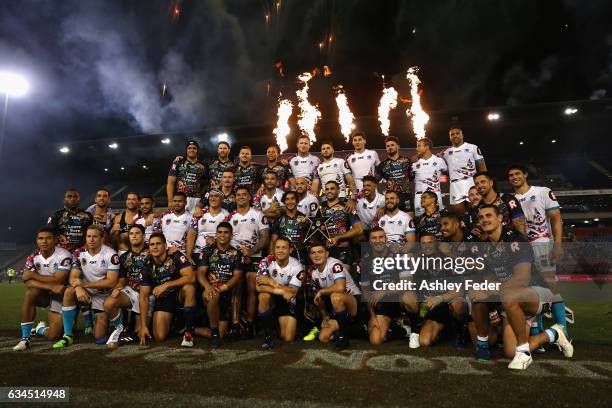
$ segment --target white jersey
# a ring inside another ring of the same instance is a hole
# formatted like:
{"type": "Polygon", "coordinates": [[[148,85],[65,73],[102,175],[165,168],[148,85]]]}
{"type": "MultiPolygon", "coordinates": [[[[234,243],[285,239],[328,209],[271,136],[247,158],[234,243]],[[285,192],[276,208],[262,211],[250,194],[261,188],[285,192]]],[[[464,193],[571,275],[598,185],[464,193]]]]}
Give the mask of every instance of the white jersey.
{"type": "Polygon", "coordinates": [[[320,204],[318,200],[314,195],[309,192],[307,192],[305,197],[297,203],[297,210],[306,216],[309,217],[315,216],[319,208],[320,204]]]}
{"type": "Polygon", "coordinates": [[[310,181],[313,179],[314,174],[315,170],[320,163],[320,159],[316,156],[310,153],[304,157],[297,155],[293,157],[289,160],[289,164],[294,178],[305,178],[310,181]]]}
{"type": "Polygon", "coordinates": [[[483,160],[484,158],[480,150],[476,145],[464,142],[460,147],[450,147],[445,150],[443,154],[443,158],[447,163],[450,181],[466,179],[472,179],[476,172],[476,163],[483,160]]]}
{"type": "Polygon", "coordinates": [[[353,152],[347,157],[346,161],[353,175],[357,189],[361,191],[363,187],[363,178],[367,175],[375,175],[376,167],[381,163],[377,151],[366,149],[361,153],[353,152]]]}
{"type": "Polygon", "coordinates": [[[181,252],[185,253],[186,247],[185,241],[187,232],[190,227],[193,218],[192,214],[186,211],[179,215],[175,214],[174,212],[168,211],[160,216],[161,232],[165,235],[167,246],[177,246],[181,252]]]}
{"type": "Polygon", "coordinates": [[[38,250],[31,254],[26,260],[25,269],[45,276],[54,276],[56,272],[60,271],[65,272],[70,272],[72,264],[72,255],[68,250],[56,246],[53,253],[46,259],[38,250]]]}
{"type": "Polygon", "coordinates": [[[530,189],[524,194],[514,194],[516,199],[520,202],[522,208],[525,216],[527,237],[530,242],[553,242],[553,236],[551,227],[547,217],[548,212],[560,208],[559,204],[553,192],[548,187],[530,186],[530,189]]]}
{"type": "Polygon", "coordinates": [[[229,213],[226,209],[220,209],[220,212],[216,215],[212,215],[207,207],[204,211],[203,215],[199,217],[193,216],[192,219],[190,229],[197,233],[194,250],[195,253],[200,253],[206,245],[206,238],[210,237],[215,238],[217,225],[221,222],[225,220],[229,213]]]}
{"type": "Polygon", "coordinates": [[[366,197],[363,197],[358,200],[356,206],[356,210],[357,214],[363,225],[365,230],[370,230],[376,225],[375,220],[377,211],[385,206],[385,196],[377,191],[376,196],[372,202],[368,201],[366,197]]]}
{"type": "Polygon", "coordinates": [[[106,278],[108,272],[118,273],[120,268],[119,257],[116,251],[110,247],[102,244],[101,250],[95,255],[90,254],[86,247],[82,247],[76,250],[72,256],[72,268],[80,271],[82,280],[93,282],[101,280],[106,278]]]}
{"type": "Polygon", "coordinates": [[[346,280],[346,293],[354,296],[362,294],[361,292],[348,271],[345,265],[339,260],[332,257],[328,257],[327,262],[322,272],[316,267],[312,267],[310,273],[310,278],[321,288],[329,288],[338,280],[346,280]]]}
{"type": "Polygon", "coordinates": [[[254,205],[263,211],[265,211],[270,207],[273,202],[276,202],[280,206],[285,206],[282,202],[282,198],[284,194],[284,191],[277,187],[271,199],[265,192],[259,198],[259,202],[254,205]]]}
{"type": "Polygon", "coordinates": [[[345,177],[351,174],[351,172],[346,161],[339,158],[333,158],[328,162],[321,162],[316,169],[314,177],[320,180],[320,185],[324,192],[327,183],[334,180],[339,186],[339,197],[346,197],[346,184],[345,177]]]}
{"type": "Polygon", "coordinates": [[[446,162],[441,158],[433,155],[427,160],[421,158],[412,164],[412,171],[414,176],[415,186],[415,195],[426,191],[432,191],[437,192],[441,191],[440,180],[441,173],[449,171],[446,162]]]}
{"type": "Polygon", "coordinates": [[[274,256],[270,255],[262,260],[259,265],[257,276],[268,276],[278,283],[283,286],[292,286],[297,288],[301,288],[303,275],[304,267],[297,259],[290,257],[286,266],[282,267],[277,263],[274,256]]]}
{"type": "Polygon", "coordinates": [[[387,236],[388,243],[393,243],[404,244],[406,241],[405,236],[408,234],[415,234],[415,226],[413,221],[409,214],[398,209],[398,212],[393,216],[386,214],[381,217],[378,221],[378,225],[384,230],[387,236]]]}
{"type": "MultiPolygon", "coordinates": [[[[268,221],[261,211],[260,211],[251,207],[245,215],[241,215],[237,210],[230,213],[227,219],[233,227],[233,235],[231,244],[235,249],[241,246],[245,246],[251,248],[257,244],[263,229],[269,229],[268,221]]],[[[261,257],[261,251],[255,254],[252,254],[253,257],[261,257]]]]}

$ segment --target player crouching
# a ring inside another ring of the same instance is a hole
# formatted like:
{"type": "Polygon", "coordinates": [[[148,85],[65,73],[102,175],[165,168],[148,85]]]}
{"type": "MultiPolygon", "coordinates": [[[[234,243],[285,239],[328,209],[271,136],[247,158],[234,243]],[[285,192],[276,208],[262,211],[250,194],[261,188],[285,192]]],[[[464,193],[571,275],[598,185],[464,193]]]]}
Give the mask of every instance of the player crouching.
{"type": "Polygon", "coordinates": [[[324,244],[315,244],[310,247],[309,255],[313,265],[309,272],[309,283],[315,287],[314,302],[322,316],[322,322],[319,340],[323,342],[329,342],[333,337],[336,347],[341,349],[349,346],[348,332],[349,318],[355,319],[358,311],[358,296],[362,295],[359,289],[348,272],[346,265],[342,264],[340,260],[329,256],[329,252],[324,244]]]}
{"type": "Polygon", "coordinates": [[[41,320],[34,330],[35,335],[43,335],[49,340],[57,340],[62,334],[61,300],[68,278],[72,261],[70,252],[62,248],[55,246],[56,238],[53,228],[45,227],[38,231],[36,238],[37,250],[26,259],[25,270],[22,278],[26,285],[26,289],[21,308],[21,324],[22,338],[12,350],[17,351],[22,351],[29,348],[32,329],[36,313],[36,307],[49,307],[49,327],[41,320]]]}
{"type": "MultiPolygon", "coordinates": [[[[149,294],[155,296],[152,323],[153,339],[157,342],[164,342],[170,331],[172,320],[182,304],[184,316],[185,329],[181,346],[186,347],[193,347],[193,316],[196,303],[195,292],[195,274],[191,265],[184,254],[178,252],[168,253],[165,236],[161,233],[153,233],[149,240],[149,252],[150,256],[144,268],[139,293],[139,309],[146,312],[149,308],[149,294]]],[[[146,344],[146,339],[151,337],[146,319],[141,318],[139,336],[141,345],[146,344]]]]}
{"type": "Polygon", "coordinates": [[[303,266],[296,258],[290,257],[291,243],[287,237],[278,237],[274,245],[274,254],[263,259],[259,265],[259,269],[256,279],[258,295],[258,316],[263,324],[265,338],[261,348],[265,350],[272,348],[273,344],[272,334],[274,327],[274,314],[278,316],[280,332],[280,337],[283,341],[290,342],[294,340],[297,327],[297,319],[295,310],[297,293],[302,284],[303,274],[303,266]]]}

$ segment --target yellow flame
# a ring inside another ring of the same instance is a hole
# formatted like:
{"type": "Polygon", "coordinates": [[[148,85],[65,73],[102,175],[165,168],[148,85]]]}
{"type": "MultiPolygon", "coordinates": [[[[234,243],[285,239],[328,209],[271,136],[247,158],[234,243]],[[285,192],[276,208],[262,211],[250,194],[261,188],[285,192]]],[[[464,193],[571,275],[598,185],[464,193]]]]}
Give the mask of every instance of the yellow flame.
{"type": "Polygon", "coordinates": [[[288,146],[287,141],[287,137],[290,133],[290,127],[288,121],[292,113],[293,105],[288,99],[281,100],[279,95],[279,102],[277,114],[278,119],[277,122],[277,127],[272,131],[276,136],[276,142],[280,149],[281,153],[287,150],[288,146]]]}
{"type": "Polygon", "coordinates": [[[406,78],[410,81],[412,104],[410,108],[406,110],[407,116],[411,119],[414,132],[417,140],[425,137],[425,126],[429,120],[429,116],[422,108],[418,91],[418,86],[421,82],[417,75],[418,67],[412,67],[408,69],[406,78]]]}
{"type": "Polygon", "coordinates": [[[378,109],[378,118],[380,123],[381,131],[385,136],[389,136],[390,123],[389,114],[391,109],[394,109],[397,105],[397,101],[398,93],[393,87],[383,88],[383,94],[380,101],[378,109]]]}
{"type": "Polygon", "coordinates": [[[350,140],[351,131],[355,128],[354,121],[355,118],[348,105],[348,101],[345,93],[342,86],[338,86],[337,90],[336,101],[338,107],[339,115],[339,119],[338,117],[341,132],[344,136],[347,144],[350,140]]]}
{"type": "Polygon", "coordinates": [[[166,84],[163,84],[162,89],[162,95],[166,96],[165,95],[167,87],[166,84]]]}
{"type": "Polygon", "coordinates": [[[304,87],[296,92],[298,99],[298,105],[300,109],[298,124],[303,134],[307,135],[312,143],[316,141],[316,136],[314,130],[316,124],[321,117],[321,112],[318,110],[316,105],[312,105],[308,100],[308,81],[313,78],[311,73],[306,72],[297,77],[300,81],[304,82],[304,87]]]}

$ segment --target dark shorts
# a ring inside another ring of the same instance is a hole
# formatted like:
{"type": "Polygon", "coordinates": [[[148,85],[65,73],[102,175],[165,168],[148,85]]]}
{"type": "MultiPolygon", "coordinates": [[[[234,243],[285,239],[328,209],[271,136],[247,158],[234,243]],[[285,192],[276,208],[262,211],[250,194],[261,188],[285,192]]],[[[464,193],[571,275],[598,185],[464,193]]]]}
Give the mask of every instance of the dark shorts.
{"type": "Polygon", "coordinates": [[[435,307],[427,312],[423,319],[423,321],[427,320],[431,320],[437,322],[446,326],[450,323],[451,318],[449,304],[447,303],[441,303],[435,307]]]}
{"type": "Polygon", "coordinates": [[[400,193],[398,194],[399,198],[399,203],[398,208],[402,211],[406,212],[413,211],[412,204],[412,199],[411,194],[407,193],[400,193]]]}
{"type": "MultiPolygon", "coordinates": [[[[333,309],[331,301],[331,296],[327,295],[323,295],[322,298],[324,302],[325,308],[326,311],[331,315],[334,309],[333,309]]],[[[360,298],[359,294],[358,296],[350,295],[354,297],[355,297],[357,302],[358,307],[357,309],[359,313],[360,305],[360,298]]]]}
{"type": "Polygon", "coordinates": [[[295,302],[288,302],[283,296],[279,295],[273,295],[274,308],[274,312],[277,317],[284,316],[290,316],[297,319],[297,314],[296,312],[297,308],[295,302]]]}
{"type": "Polygon", "coordinates": [[[163,297],[155,298],[153,310],[154,313],[159,311],[164,312],[175,314],[183,305],[179,298],[180,289],[179,291],[177,287],[177,290],[169,293],[166,293],[163,297]]]}
{"type": "Polygon", "coordinates": [[[352,263],[352,251],[350,247],[331,247],[333,248],[328,248],[329,250],[330,256],[335,258],[339,260],[343,263],[347,265],[351,265],[352,263]]]}
{"type": "Polygon", "coordinates": [[[392,319],[400,316],[401,312],[401,307],[399,303],[395,302],[378,302],[375,307],[374,311],[376,315],[382,315],[388,317],[392,319]]]}
{"type": "Polygon", "coordinates": [[[257,273],[259,269],[259,263],[261,262],[262,258],[263,257],[250,257],[250,259],[245,265],[245,273],[257,273]]]}

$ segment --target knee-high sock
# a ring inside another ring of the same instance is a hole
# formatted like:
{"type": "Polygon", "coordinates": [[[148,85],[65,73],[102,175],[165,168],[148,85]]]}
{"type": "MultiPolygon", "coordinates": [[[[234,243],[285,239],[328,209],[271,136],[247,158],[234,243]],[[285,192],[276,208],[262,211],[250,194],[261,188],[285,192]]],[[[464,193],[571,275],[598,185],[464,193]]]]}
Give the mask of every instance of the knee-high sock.
{"type": "Polygon", "coordinates": [[[75,317],[77,313],[76,306],[69,306],[67,307],[62,307],[62,317],[64,329],[64,334],[69,336],[73,336],[73,329],[75,317]]]}

